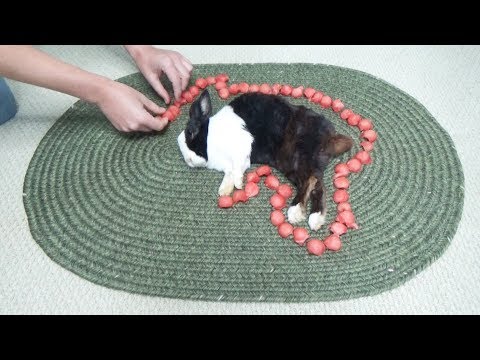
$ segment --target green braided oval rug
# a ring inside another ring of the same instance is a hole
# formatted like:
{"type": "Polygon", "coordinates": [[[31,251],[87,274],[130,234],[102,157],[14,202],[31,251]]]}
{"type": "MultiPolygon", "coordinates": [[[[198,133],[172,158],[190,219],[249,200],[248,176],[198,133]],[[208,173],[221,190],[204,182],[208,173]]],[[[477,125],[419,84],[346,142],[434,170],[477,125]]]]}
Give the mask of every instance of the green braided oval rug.
{"type": "MultiPolygon", "coordinates": [[[[175,139],[188,121],[188,107],[183,107],[181,116],[162,133],[154,135],[127,135],[117,132],[95,106],[79,101],[59,119],[43,138],[30,163],[24,183],[24,203],[32,235],[51,259],[80,276],[97,284],[136,293],[177,298],[225,301],[264,301],[287,302],[327,301],[373,295],[399,286],[440,257],[452,240],[461,216],[463,204],[463,171],[452,140],[426,109],[413,98],[386,82],[364,73],[340,67],[311,64],[216,64],[196,66],[192,79],[224,72],[230,74],[230,82],[275,83],[310,86],[342,99],[346,106],[372,120],[379,135],[373,154],[373,163],[358,174],[352,174],[350,192],[352,207],[361,228],[343,236],[343,248],[338,253],[328,252],[320,257],[312,256],[292,241],[280,238],[269,220],[271,191],[262,186],[259,196],[228,210],[217,209],[217,191],[223,175],[212,170],[187,168],[175,139]]],[[[328,117],[340,132],[351,135],[356,141],[353,149],[331,164],[326,173],[328,224],[336,214],[333,198],[332,178],[334,165],[349,158],[359,150],[359,132],[349,126],[330,110],[323,110],[304,99],[291,100],[314,108],[328,117]]],[[[138,72],[118,80],[139,90],[158,103],[163,103],[138,72]]],[[[214,111],[226,104],[211,89],[214,111]]],[[[329,231],[325,228],[312,235],[324,238],[329,231]]]]}

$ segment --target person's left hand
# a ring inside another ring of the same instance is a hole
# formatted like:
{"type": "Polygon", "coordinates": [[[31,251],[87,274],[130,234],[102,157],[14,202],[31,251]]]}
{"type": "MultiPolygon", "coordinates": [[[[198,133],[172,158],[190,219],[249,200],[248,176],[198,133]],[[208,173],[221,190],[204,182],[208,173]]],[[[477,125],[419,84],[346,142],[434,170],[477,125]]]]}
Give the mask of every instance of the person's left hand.
{"type": "Polygon", "coordinates": [[[134,45],[124,46],[135,61],[140,71],[146,79],[155,90],[164,100],[168,105],[171,98],[160,81],[160,77],[164,72],[173,85],[175,99],[179,100],[182,92],[187,87],[193,67],[189,60],[176,51],[167,50],[154,48],[153,46],[134,45]]]}

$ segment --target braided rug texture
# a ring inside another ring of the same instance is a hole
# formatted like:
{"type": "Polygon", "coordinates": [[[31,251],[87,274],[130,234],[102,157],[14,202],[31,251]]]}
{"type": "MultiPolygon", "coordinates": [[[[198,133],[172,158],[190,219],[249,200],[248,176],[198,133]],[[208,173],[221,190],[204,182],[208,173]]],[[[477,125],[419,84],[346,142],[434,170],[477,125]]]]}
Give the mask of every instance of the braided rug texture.
{"type": "MultiPolygon", "coordinates": [[[[292,302],[329,301],[373,295],[399,286],[440,257],[450,243],[461,216],[464,192],[462,167],[450,137],[425,108],[409,95],[382,80],[356,70],[316,64],[211,64],[197,66],[191,79],[227,72],[231,83],[282,83],[319,89],[334,98],[340,98],[346,107],[372,120],[379,136],[372,154],[373,162],[359,173],[350,175],[350,202],[360,228],[342,236],[343,248],[338,252],[327,252],[320,257],[310,255],[290,239],[282,239],[269,221],[271,191],[261,184],[260,195],[230,209],[218,209],[217,193],[223,174],[208,169],[191,169],[184,163],[175,138],[186,126],[189,105],[182,107],[182,115],[159,135],[123,134],[116,131],[95,106],[80,101],[63,114],[42,140],[31,161],[24,181],[24,203],[32,236],[52,260],[89,281],[111,288],[154,296],[221,301],[259,301],[292,302]]],[[[302,99],[288,98],[291,102],[308,106],[323,114],[333,122],[338,132],[353,136],[355,143],[353,150],[330,163],[325,176],[327,195],[327,225],[336,216],[332,180],[334,165],[349,158],[360,149],[359,133],[334,113],[302,99]]],[[[140,74],[136,73],[117,80],[137,89],[159,104],[164,104],[140,74]]],[[[209,88],[215,113],[225,104],[213,88],[209,88]]],[[[325,227],[311,235],[322,239],[330,232],[325,227]]],[[[278,172],[273,171],[283,183],[288,181],[278,172]]]]}

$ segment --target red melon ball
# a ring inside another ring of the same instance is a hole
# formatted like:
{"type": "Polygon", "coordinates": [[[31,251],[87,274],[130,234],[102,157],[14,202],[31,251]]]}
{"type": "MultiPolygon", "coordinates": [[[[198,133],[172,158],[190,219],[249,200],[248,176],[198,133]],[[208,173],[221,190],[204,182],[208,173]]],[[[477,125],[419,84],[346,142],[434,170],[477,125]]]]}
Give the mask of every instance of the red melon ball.
{"type": "Polygon", "coordinates": [[[211,76],[210,76],[206,78],[208,85],[212,85],[216,83],[216,81],[215,77],[211,76]]]}
{"type": "Polygon", "coordinates": [[[347,120],[350,116],[351,115],[353,114],[353,111],[349,109],[346,109],[341,112],[340,116],[343,120],[347,120]]]}
{"type": "Polygon", "coordinates": [[[335,222],[331,224],[329,228],[332,233],[339,236],[346,233],[347,232],[347,228],[343,223],[339,222],[335,222]]]}
{"type": "Polygon", "coordinates": [[[247,195],[248,198],[250,198],[258,195],[259,191],[259,189],[258,185],[254,182],[248,182],[245,186],[245,191],[247,195]]]}
{"type": "Polygon", "coordinates": [[[233,199],[234,204],[238,203],[239,202],[246,202],[248,199],[248,197],[245,191],[246,190],[235,190],[232,197],[233,199]]]}
{"type": "Polygon", "coordinates": [[[335,188],[340,189],[347,189],[349,186],[349,180],[345,177],[339,177],[334,180],[334,184],[335,188]]]}
{"type": "Polygon", "coordinates": [[[369,130],[373,128],[373,125],[370,119],[361,119],[358,124],[358,128],[362,131],[369,130]]]}
{"type": "Polygon", "coordinates": [[[198,78],[195,82],[195,85],[200,88],[203,89],[208,86],[208,83],[206,79],[202,78],[198,78]]]}
{"type": "Polygon", "coordinates": [[[248,92],[252,93],[257,92],[259,92],[260,88],[258,84],[253,84],[249,85],[249,87],[248,92]]]}
{"type": "Polygon", "coordinates": [[[340,99],[337,99],[332,102],[332,107],[333,111],[338,112],[342,111],[344,109],[344,105],[341,101],[340,99]]]}
{"type": "Polygon", "coordinates": [[[259,176],[256,172],[257,171],[253,171],[248,173],[247,174],[246,181],[249,182],[253,182],[258,183],[260,181],[260,177],[259,176]]]}
{"type": "Polygon", "coordinates": [[[373,130],[367,130],[363,132],[362,133],[362,138],[364,138],[372,143],[376,141],[377,137],[377,133],[373,130]]]}
{"type": "Polygon", "coordinates": [[[272,190],[276,190],[279,187],[280,183],[278,179],[275,175],[268,175],[265,180],[265,182],[264,182],[267,187],[272,190]]]}
{"type": "Polygon", "coordinates": [[[304,91],[304,95],[307,99],[311,99],[315,93],[316,92],[315,89],[311,88],[306,88],[304,91]]]}
{"type": "Polygon", "coordinates": [[[279,210],[285,207],[286,203],[286,202],[285,198],[277,193],[273,194],[270,199],[270,204],[277,210],[279,210]]]}
{"type": "Polygon", "coordinates": [[[368,141],[364,141],[360,143],[360,144],[364,150],[369,152],[373,150],[373,143],[372,143],[368,141]]]}
{"type": "Polygon", "coordinates": [[[249,84],[248,84],[244,82],[243,82],[238,85],[239,91],[239,92],[243,93],[247,93],[249,90],[249,84]]]}
{"type": "Polygon", "coordinates": [[[278,226],[281,224],[285,222],[285,216],[282,211],[278,210],[275,210],[271,212],[270,217],[271,222],[274,226],[278,226]]]}
{"type": "Polygon", "coordinates": [[[324,243],[327,249],[334,251],[337,251],[341,249],[342,245],[340,238],[337,235],[333,234],[329,236],[324,240],[324,243]]]}
{"type": "Polygon", "coordinates": [[[355,158],[359,160],[362,164],[371,164],[372,160],[370,155],[368,151],[362,150],[364,151],[359,151],[355,156],[355,158]]]}
{"type": "Polygon", "coordinates": [[[330,96],[323,96],[321,100],[320,99],[320,104],[323,108],[327,108],[331,106],[332,104],[332,100],[330,96]]]}
{"type": "Polygon", "coordinates": [[[351,211],[352,209],[350,203],[346,202],[342,202],[337,205],[337,210],[339,213],[345,211],[351,211]]]}
{"type": "Polygon", "coordinates": [[[232,207],[234,202],[232,197],[230,196],[220,196],[218,199],[218,206],[221,208],[227,208],[232,207]]]}
{"type": "Polygon", "coordinates": [[[271,174],[271,168],[267,165],[263,165],[259,167],[256,171],[259,176],[267,176],[271,174]]]}
{"type": "Polygon", "coordinates": [[[361,116],[357,114],[353,113],[348,117],[347,121],[349,125],[354,126],[358,125],[361,119],[361,116]]]}
{"type": "Polygon", "coordinates": [[[217,82],[228,82],[229,80],[229,76],[226,74],[220,74],[215,77],[215,78],[217,82]]]}
{"type": "Polygon", "coordinates": [[[292,87],[289,85],[283,85],[280,90],[280,93],[285,96],[289,96],[292,92],[292,87]]]}
{"type": "Polygon", "coordinates": [[[218,91],[219,97],[223,99],[227,99],[230,95],[230,93],[228,89],[227,88],[223,88],[218,91]]]}
{"type": "Polygon", "coordinates": [[[334,202],[338,203],[336,204],[348,201],[349,197],[349,195],[347,191],[343,189],[341,189],[335,191],[333,196],[334,202]]]}
{"type": "Polygon", "coordinates": [[[320,256],[325,252],[326,248],[325,243],[318,239],[310,239],[307,243],[306,247],[308,252],[313,255],[320,256]]]}
{"type": "Polygon", "coordinates": [[[347,166],[350,171],[356,173],[360,171],[362,167],[362,166],[361,162],[357,159],[356,160],[355,158],[348,161],[347,162],[347,166]]]}
{"type": "Polygon", "coordinates": [[[271,89],[270,85],[269,85],[265,83],[263,84],[261,84],[260,87],[259,91],[264,94],[269,94],[271,93],[271,89]]]}
{"type": "Polygon", "coordinates": [[[227,88],[227,84],[224,82],[220,82],[222,81],[218,82],[215,85],[215,89],[218,90],[225,88],[227,88]]]}
{"type": "Polygon", "coordinates": [[[321,101],[323,97],[323,93],[321,92],[317,92],[312,96],[311,100],[313,103],[320,104],[321,101]]]}
{"type": "Polygon", "coordinates": [[[292,89],[291,96],[294,98],[300,98],[303,94],[304,87],[303,86],[299,86],[299,87],[292,89]]]}
{"type": "Polygon", "coordinates": [[[293,192],[292,188],[289,185],[285,184],[281,184],[283,185],[279,185],[277,189],[277,193],[278,193],[286,199],[287,199],[291,196],[293,192]]]}
{"type": "Polygon", "coordinates": [[[309,237],[308,231],[304,228],[302,228],[298,227],[300,228],[296,228],[293,230],[293,234],[294,240],[298,245],[303,246],[305,242],[309,237]]]}
{"type": "Polygon", "coordinates": [[[238,94],[239,90],[239,88],[238,84],[234,84],[230,85],[228,89],[230,93],[230,94],[234,95],[238,94]]]}
{"type": "Polygon", "coordinates": [[[293,231],[293,226],[290,224],[286,222],[284,222],[278,226],[278,232],[282,238],[286,238],[291,235],[292,235],[293,231]]]}

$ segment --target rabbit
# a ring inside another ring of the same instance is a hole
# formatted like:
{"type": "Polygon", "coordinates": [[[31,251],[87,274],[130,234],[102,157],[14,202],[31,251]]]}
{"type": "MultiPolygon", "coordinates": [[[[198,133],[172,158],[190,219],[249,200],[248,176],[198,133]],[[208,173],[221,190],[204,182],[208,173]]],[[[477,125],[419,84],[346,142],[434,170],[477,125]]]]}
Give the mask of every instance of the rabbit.
{"type": "Polygon", "coordinates": [[[218,191],[219,195],[230,195],[235,188],[239,189],[243,187],[244,172],[253,164],[267,164],[283,173],[296,187],[296,194],[287,212],[288,222],[296,224],[305,220],[308,200],[312,200],[311,212],[308,219],[309,228],[317,231],[325,222],[326,212],[325,189],[323,179],[325,169],[332,158],[350,150],[354,144],[351,137],[337,133],[332,123],[323,116],[304,106],[293,105],[280,96],[257,93],[247,93],[240,95],[212,116],[212,105],[208,90],[204,90],[198,99],[192,103],[189,114],[190,118],[186,127],[177,138],[178,145],[185,161],[189,167],[207,167],[224,173],[224,177],[218,191]]]}

